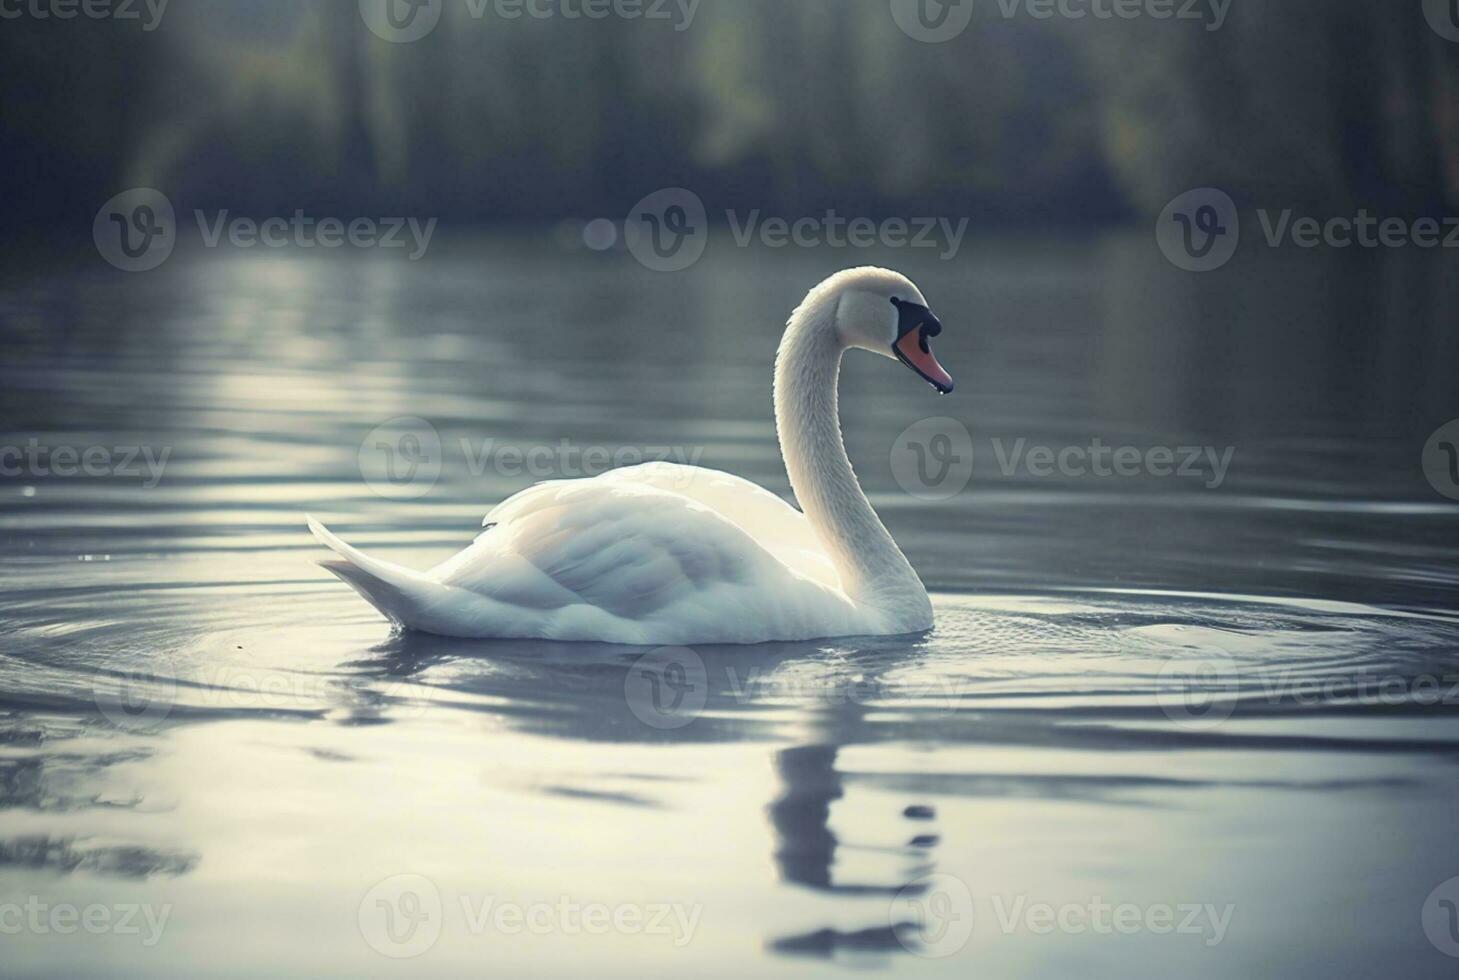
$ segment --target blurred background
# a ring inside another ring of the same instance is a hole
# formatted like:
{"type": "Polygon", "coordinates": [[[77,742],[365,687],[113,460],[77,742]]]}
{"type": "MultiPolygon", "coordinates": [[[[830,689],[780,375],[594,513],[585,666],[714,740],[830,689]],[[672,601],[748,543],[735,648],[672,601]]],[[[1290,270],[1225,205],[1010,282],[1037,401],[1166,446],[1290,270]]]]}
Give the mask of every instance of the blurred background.
{"type": "Polygon", "coordinates": [[[1220,186],[1242,203],[1352,211],[1362,203],[1390,214],[1434,213],[1459,201],[1459,47],[1429,28],[1416,0],[1237,0],[1228,7],[1190,6],[1202,19],[1008,18],[993,0],[973,4],[973,25],[946,44],[911,43],[882,1],[674,0],[659,18],[500,18],[490,4],[478,19],[466,0],[446,0],[435,29],[414,43],[390,44],[362,29],[360,9],[351,0],[172,0],[150,32],[143,21],[8,19],[0,32],[0,160],[13,186],[5,217],[35,236],[86,230],[98,204],[125,187],[157,186],[182,207],[275,215],[304,205],[317,211],[436,215],[449,225],[480,225],[623,213],[650,189],[677,184],[694,188],[714,209],[758,207],[791,214],[831,206],[858,213],[966,213],[979,228],[1099,226],[1152,219],[1173,196],[1195,186],[1220,186]]]}

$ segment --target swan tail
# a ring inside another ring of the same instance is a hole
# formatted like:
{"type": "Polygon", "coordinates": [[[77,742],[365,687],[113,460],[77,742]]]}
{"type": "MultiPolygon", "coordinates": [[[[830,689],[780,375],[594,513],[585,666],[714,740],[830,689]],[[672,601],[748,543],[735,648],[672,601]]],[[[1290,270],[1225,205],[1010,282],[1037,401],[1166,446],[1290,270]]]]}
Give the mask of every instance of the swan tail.
{"type": "Polygon", "coordinates": [[[451,589],[415,571],[367,555],[345,542],[315,519],[308,517],[308,525],[314,537],[340,557],[319,561],[320,566],[330,571],[351,587],[388,619],[399,626],[416,629],[425,629],[430,612],[450,597],[451,589]]]}

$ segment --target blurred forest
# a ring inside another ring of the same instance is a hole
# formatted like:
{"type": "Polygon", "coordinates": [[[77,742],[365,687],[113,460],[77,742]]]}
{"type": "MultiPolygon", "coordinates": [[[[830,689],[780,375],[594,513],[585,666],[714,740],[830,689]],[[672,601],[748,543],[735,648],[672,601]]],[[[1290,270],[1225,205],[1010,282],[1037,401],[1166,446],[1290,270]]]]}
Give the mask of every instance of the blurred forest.
{"type": "Polygon", "coordinates": [[[158,186],[182,208],[231,208],[237,213],[430,214],[460,225],[620,213],[660,186],[688,185],[714,209],[757,207],[783,214],[835,207],[843,213],[962,214],[1003,226],[1101,224],[1143,218],[1189,187],[1215,184],[1252,205],[1426,213],[1459,206],[1459,47],[1431,31],[1416,0],[1236,0],[1219,32],[1194,21],[1003,20],[995,3],[980,3],[970,30],[946,44],[920,44],[899,31],[884,0],[703,0],[689,30],[645,20],[473,20],[461,0],[449,0],[437,30],[414,44],[387,44],[365,29],[355,0],[174,0],[156,31],[117,21],[0,20],[0,155],[13,190],[7,217],[29,231],[88,225],[98,204],[126,186],[158,186]]]}

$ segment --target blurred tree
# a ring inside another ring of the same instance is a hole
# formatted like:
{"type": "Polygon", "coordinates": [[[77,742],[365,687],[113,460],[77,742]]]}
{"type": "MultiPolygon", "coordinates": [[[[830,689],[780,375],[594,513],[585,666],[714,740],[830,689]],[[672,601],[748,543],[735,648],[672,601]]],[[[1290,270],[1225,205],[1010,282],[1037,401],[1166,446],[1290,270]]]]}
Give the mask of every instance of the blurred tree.
{"type": "Polygon", "coordinates": [[[500,19],[489,2],[481,19],[464,0],[449,3],[435,32],[412,44],[388,44],[366,31],[354,3],[300,4],[293,0],[197,0],[171,6],[156,32],[113,21],[8,19],[0,32],[0,160],[24,188],[9,216],[30,227],[87,225],[96,204],[125,186],[154,183],[183,206],[246,212],[415,213],[468,222],[621,214],[640,196],[663,185],[688,184],[711,205],[793,214],[835,207],[844,213],[967,214],[981,224],[1094,224],[1152,214],[1185,188],[1215,183],[1253,206],[1429,212],[1459,203],[1459,47],[1430,31],[1417,4],[1390,5],[1361,0],[1237,0],[1219,32],[1193,21],[1004,18],[995,4],[979,4],[970,30],[946,44],[920,44],[899,31],[885,3],[836,0],[703,0],[691,25],[652,20],[500,19]]]}

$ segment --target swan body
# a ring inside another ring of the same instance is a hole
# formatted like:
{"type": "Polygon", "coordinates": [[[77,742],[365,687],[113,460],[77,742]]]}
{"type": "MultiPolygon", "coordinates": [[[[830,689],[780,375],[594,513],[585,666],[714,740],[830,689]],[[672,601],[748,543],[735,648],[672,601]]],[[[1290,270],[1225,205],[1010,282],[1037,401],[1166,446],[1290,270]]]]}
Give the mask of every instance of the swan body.
{"type": "Polygon", "coordinates": [[[473,545],[427,572],[417,572],[365,555],[310,518],[311,532],[338,557],[322,563],[400,627],[447,636],[478,638],[533,638],[646,645],[759,642],[920,632],[933,626],[932,608],[921,582],[866,500],[844,451],[837,416],[837,380],[842,352],[860,346],[904,361],[940,390],[951,391],[952,381],[931,354],[926,340],[942,329],[911,281],[884,269],[855,269],[837,274],[813,289],[791,318],[776,361],[776,422],[789,475],[802,511],[749,481],[717,470],[655,462],[618,470],[593,478],[542,482],[495,506],[473,545]]]}

